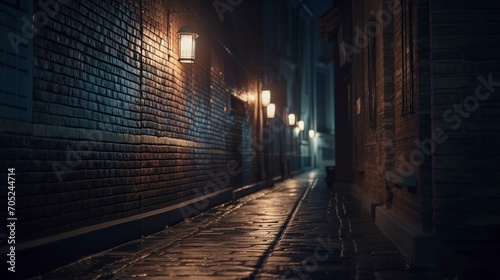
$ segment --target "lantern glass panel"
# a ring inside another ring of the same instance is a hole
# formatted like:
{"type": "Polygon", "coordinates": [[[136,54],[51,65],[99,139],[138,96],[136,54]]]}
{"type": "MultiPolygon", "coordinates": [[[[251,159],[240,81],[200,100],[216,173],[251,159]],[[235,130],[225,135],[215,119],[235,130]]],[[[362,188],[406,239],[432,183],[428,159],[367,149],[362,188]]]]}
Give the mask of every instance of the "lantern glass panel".
{"type": "Polygon", "coordinates": [[[194,63],[195,57],[195,47],[196,47],[195,43],[196,37],[195,39],[195,34],[180,34],[179,37],[180,42],[179,45],[179,49],[180,53],[179,57],[179,61],[185,63],[194,63]]]}

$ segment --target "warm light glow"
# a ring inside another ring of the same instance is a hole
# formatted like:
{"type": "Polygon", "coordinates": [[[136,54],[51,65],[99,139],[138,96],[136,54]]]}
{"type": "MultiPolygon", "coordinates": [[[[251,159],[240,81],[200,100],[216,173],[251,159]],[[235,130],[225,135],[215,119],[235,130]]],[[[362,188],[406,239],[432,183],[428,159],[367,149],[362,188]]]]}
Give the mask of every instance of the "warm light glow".
{"type": "Polygon", "coordinates": [[[288,123],[290,126],[294,126],[296,121],[296,118],[294,114],[292,113],[288,115],[288,123]]]}
{"type": "Polygon", "coordinates": [[[194,63],[195,59],[196,39],[198,36],[192,27],[185,25],[180,29],[178,33],[179,37],[179,61],[182,63],[194,63]]]}
{"type": "Polygon", "coordinates": [[[270,90],[263,90],[262,93],[262,105],[264,106],[268,106],[270,104],[271,100],[271,94],[270,90]]]}
{"type": "Polygon", "coordinates": [[[247,94],[247,101],[254,102],[256,97],[254,93],[252,92],[251,92],[247,94]]]}
{"type": "Polygon", "coordinates": [[[315,135],[315,131],[313,130],[309,130],[308,134],[309,132],[309,138],[313,138],[315,135]]]}
{"type": "Polygon", "coordinates": [[[275,104],[271,103],[269,105],[268,103],[267,110],[267,118],[274,118],[275,116],[275,104]]]}
{"type": "Polygon", "coordinates": [[[304,121],[300,120],[297,124],[300,131],[303,131],[305,128],[304,121]]]}
{"type": "Polygon", "coordinates": [[[300,131],[299,127],[295,127],[294,130],[294,135],[297,136],[299,135],[300,131]]]}
{"type": "Polygon", "coordinates": [[[180,35],[180,43],[179,48],[180,50],[179,61],[183,63],[194,63],[195,57],[195,40],[193,36],[189,35],[180,35]]]}

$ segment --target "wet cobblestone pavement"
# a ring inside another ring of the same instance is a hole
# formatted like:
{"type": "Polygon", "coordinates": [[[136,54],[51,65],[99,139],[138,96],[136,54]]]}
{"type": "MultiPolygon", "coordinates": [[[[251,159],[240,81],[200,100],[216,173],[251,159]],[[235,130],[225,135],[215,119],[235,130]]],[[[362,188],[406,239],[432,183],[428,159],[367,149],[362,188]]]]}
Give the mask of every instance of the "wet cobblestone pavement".
{"type": "Polygon", "coordinates": [[[414,269],[398,249],[376,226],[371,218],[360,209],[358,203],[348,194],[332,191],[325,186],[322,175],[312,171],[278,183],[273,187],[242,198],[233,203],[222,205],[175,226],[146,237],[85,258],[33,279],[273,279],[434,279],[435,271],[414,269]]]}

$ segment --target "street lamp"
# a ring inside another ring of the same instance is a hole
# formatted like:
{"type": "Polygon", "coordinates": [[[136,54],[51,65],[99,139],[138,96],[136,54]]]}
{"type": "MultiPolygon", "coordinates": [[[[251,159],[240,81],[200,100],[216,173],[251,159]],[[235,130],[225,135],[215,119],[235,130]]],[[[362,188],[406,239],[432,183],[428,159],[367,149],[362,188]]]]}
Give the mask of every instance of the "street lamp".
{"type": "Polygon", "coordinates": [[[294,126],[296,121],[296,118],[294,114],[292,113],[288,115],[288,123],[290,126],[294,126]]]}
{"type": "Polygon", "coordinates": [[[268,103],[267,110],[267,118],[269,118],[270,119],[275,117],[275,105],[274,103],[270,103],[269,105],[268,103]]]}
{"type": "Polygon", "coordinates": [[[302,131],[306,128],[305,127],[304,121],[300,120],[297,124],[300,131],[302,131]]]}
{"type": "Polygon", "coordinates": [[[268,106],[270,104],[271,100],[271,94],[270,90],[263,90],[262,93],[262,106],[268,106]]]}
{"type": "Polygon", "coordinates": [[[309,138],[313,138],[315,135],[315,131],[311,129],[310,131],[309,129],[308,135],[309,133],[309,138]]]}
{"type": "Polygon", "coordinates": [[[295,127],[294,130],[294,135],[297,136],[299,135],[300,131],[299,127],[295,127]]]}
{"type": "Polygon", "coordinates": [[[179,62],[184,63],[194,63],[195,59],[196,39],[198,35],[192,27],[188,25],[184,25],[178,32],[179,40],[179,62]]]}

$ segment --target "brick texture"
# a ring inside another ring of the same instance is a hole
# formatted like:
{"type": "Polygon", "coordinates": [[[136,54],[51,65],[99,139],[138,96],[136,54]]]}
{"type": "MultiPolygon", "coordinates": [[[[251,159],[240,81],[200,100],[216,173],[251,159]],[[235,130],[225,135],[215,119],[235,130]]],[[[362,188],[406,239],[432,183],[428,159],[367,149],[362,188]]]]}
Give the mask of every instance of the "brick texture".
{"type": "Polygon", "coordinates": [[[438,1],[430,1],[432,32],[432,93],[431,97],[433,128],[444,128],[448,137],[447,141],[437,146],[432,163],[432,180],[434,187],[435,231],[442,240],[464,240],[492,238],[500,226],[498,219],[492,218],[498,211],[499,200],[496,190],[500,182],[498,175],[492,175],[499,172],[498,159],[499,132],[497,108],[500,104],[495,97],[499,87],[487,87],[488,81],[498,81],[500,52],[498,48],[499,34],[494,30],[500,25],[498,2],[485,0],[454,2],[452,6],[443,5],[438,1]]]}
{"type": "MultiPolygon", "coordinates": [[[[365,82],[352,84],[354,108],[356,100],[360,99],[360,114],[353,110],[353,118],[355,125],[354,137],[356,142],[355,160],[356,164],[356,183],[363,188],[366,193],[377,201],[384,201],[385,192],[383,186],[384,165],[388,163],[388,158],[384,157],[383,150],[390,142],[389,135],[383,132],[382,127],[393,125],[392,115],[388,114],[387,107],[385,102],[386,94],[392,94],[391,90],[384,94],[384,90],[390,82],[385,75],[387,67],[393,68],[387,62],[393,56],[385,51],[383,37],[391,35],[386,28],[381,28],[378,34],[371,36],[373,44],[369,47],[354,38],[355,45],[360,48],[360,52],[352,56],[352,79],[365,82]],[[370,99],[368,95],[370,85],[368,81],[370,73],[373,70],[375,81],[373,96],[376,104],[375,119],[370,121],[369,113],[370,99]],[[371,48],[375,49],[375,55],[374,68],[369,70],[369,52],[371,48]]],[[[374,22],[370,14],[381,11],[384,1],[376,1],[372,2],[364,1],[363,5],[355,6],[356,10],[353,25],[356,30],[361,30],[365,35],[367,23],[374,22]]]]}
{"type": "MultiPolygon", "coordinates": [[[[30,240],[166,207],[215,190],[207,187],[215,182],[219,188],[240,186],[258,180],[257,159],[260,152],[251,147],[257,140],[257,115],[253,101],[245,101],[247,108],[243,117],[230,114],[230,94],[241,87],[250,94],[258,92],[258,83],[248,74],[237,83],[229,79],[229,74],[243,71],[236,63],[226,63],[232,59],[217,41],[225,39],[212,33],[213,26],[205,25],[200,18],[211,19],[212,24],[222,24],[211,6],[190,1],[188,6],[178,1],[92,1],[72,1],[58,6],[57,16],[52,18],[39,30],[34,40],[33,122],[21,124],[31,128],[28,134],[0,134],[2,148],[1,167],[16,167],[17,175],[18,216],[23,222],[17,233],[19,240],[30,240]],[[192,14],[188,22],[199,32],[196,64],[180,64],[177,60],[177,31],[188,20],[187,16],[169,12],[189,10],[192,14]],[[234,162],[238,171],[225,182],[229,162],[234,162]]],[[[259,61],[258,53],[252,60],[259,61]]]]}
{"type": "MultiPolygon", "coordinates": [[[[361,186],[364,193],[370,196],[373,201],[382,203],[389,202],[394,210],[422,229],[428,232],[432,230],[432,208],[431,157],[426,155],[416,164],[409,157],[419,150],[418,143],[431,138],[430,73],[429,29],[428,20],[428,1],[413,1],[412,25],[408,31],[413,41],[413,64],[414,78],[413,111],[403,112],[403,103],[402,20],[401,6],[397,5],[392,9],[394,1],[368,1],[358,5],[353,5],[353,21],[354,29],[344,32],[351,32],[353,37],[352,45],[357,46],[360,52],[351,55],[352,109],[354,126],[355,152],[356,185],[361,186]],[[365,28],[374,17],[382,28],[373,38],[375,49],[374,69],[370,70],[370,47],[356,41],[357,33],[365,28]],[[386,185],[386,171],[401,177],[410,176],[417,186],[406,188],[402,186],[396,190],[390,190],[394,194],[389,194],[386,185]],[[371,70],[375,72],[375,123],[370,121],[369,75],[371,70]],[[360,100],[360,113],[357,115],[356,100],[360,100]],[[376,15],[383,15],[385,21],[381,21],[376,15]],[[404,169],[411,164],[411,170],[404,169]]],[[[436,66],[443,72],[455,72],[465,67],[450,64],[436,66]]],[[[441,103],[456,98],[450,94],[441,96],[441,103]]]]}

